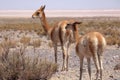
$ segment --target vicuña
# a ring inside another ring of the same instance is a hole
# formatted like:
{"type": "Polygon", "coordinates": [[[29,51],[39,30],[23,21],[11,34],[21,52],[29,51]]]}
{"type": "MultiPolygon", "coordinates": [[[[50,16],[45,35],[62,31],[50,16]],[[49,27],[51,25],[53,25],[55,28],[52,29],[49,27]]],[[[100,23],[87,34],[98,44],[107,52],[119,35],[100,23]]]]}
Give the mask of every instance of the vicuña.
{"type": "Polygon", "coordinates": [[[100,76],[100,80],[102,80],[102,76],[103,64],[102,65],[103,52],[105,48],[106,44],[106,41],[102,34],[98,32],[91,32],[86,34],[82,36],[79,36],[77,24],[79,24],[82,22],[74,22],[72,23],[67,25],[66,29],[74,31],[73,32],[73,36],[75,37],[76,41],[76,53],[79,57],[80,61],[80,76],[79,80],[83,79],[82,78],[83,62],[84,58],[87,58],[88,67],[88,71],[90,79],[91,80],[92,80],[91,75],[91,58],[93,59],[96,69],[97,69],[96,74],[96,80],[98,80],[99,75],[100,76]]]}
{"type": "Polygon", "coordinates": [[[63,56],[63,61],[62,70],[68,70],[68,65],[69,51],[70,44],[75,41],[72,35],[71,36],[72,32],[71,30],[66,30],[66,28],[65,28],[67,24],[71,22],[71,21],[66,20],[62,21],[57,24],[56,24],[52,27],[49,25],[46,19],[45,12],[44,13],[45,6],[41,6],[39,9],[34,12],[32,16],[33,18],[37,18],[38,17],[40,19],[42,26],[44,29],[44,30],[50,38],[52,41],[54,46],[54,50],[55,54],[54,53],[55,59],[56,64],[57,62],[57,47],[59,43],[61,44],[63,56]]]}

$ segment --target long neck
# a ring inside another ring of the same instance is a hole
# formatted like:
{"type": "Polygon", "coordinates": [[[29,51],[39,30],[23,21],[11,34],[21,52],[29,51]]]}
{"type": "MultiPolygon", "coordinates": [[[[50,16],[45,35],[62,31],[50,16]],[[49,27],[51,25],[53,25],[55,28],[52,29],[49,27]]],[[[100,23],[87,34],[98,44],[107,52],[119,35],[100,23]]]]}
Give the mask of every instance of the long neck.
{"type": "Polygon", "coordinates": [[[79,35],[80,36],[78,31],[78,27],[76,25],[76,30],[74,32],[76,44],[77,43],[79,39],[79,35]]]}
{"type": "Polygon", "coordinates": [[[41,18],[40,18],[42,26],[43,26],[45,32],[48,34],[50,28],[47,22],[46,17],[44,11],[41,18]]]}

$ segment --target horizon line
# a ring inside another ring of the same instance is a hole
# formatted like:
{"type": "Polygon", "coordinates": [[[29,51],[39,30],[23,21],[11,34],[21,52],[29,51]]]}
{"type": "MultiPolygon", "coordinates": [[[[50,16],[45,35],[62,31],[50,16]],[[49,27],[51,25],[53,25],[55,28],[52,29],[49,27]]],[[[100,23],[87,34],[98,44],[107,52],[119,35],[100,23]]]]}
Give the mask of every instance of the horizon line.
{"type": "MultiPolygon", "coordinates": [[[[57,10],[69,11],[70,10],[76,11],[77,10],[94,10],[92,11],[97,10],[120,10],[120,9],[44,9],[48,11],[51,10],[51,11],[54,10],[56,11],[57,10]]],[[[14,10],[19,11],[20,11],[24,10],[22,11],[27,10],[38,10],[36,9],[0,9],[0,11],[6,11],[4,10],[12,11],[16,11],[14,10]]]]}
{"type": "MultiPolygon", "coordinates": [[[[73,11],[74,12],[79,12],[80,11],[85,12],[83,11],[87,12],[94,11],[92,12],[96,11],[94,12],[99,11],[97,12],[101,11],[99,12],[104,11],[102,12],[106,11],[104,12],[109,11],[107,12],[112,11],[120,11],[120,9],[114,9],[116,10],[112,9],[105,9],[103,10],[45,10],[45,12],[69,12],[73,11]]],[[[0,12],[21,12],[19,11],[26,12],[32,12],[37,10],[0,10],[0,12]]]]}
{"type": "MultiPolygon", "coordinates": [[[[81,17],[85,16],[88,17],[103,16],[107,16],[120,17],[120,10],[45,10],[45,12],[48,18],[49,17],[81,17]]],[[[19,16],[23,17],[26,16],[27,17],[31,17],[32,13],[36,10],[0,10],[0,17],[6,17],[4,16],[14,17],[18,17],[16,16],[21,17],[19,16]]]]}

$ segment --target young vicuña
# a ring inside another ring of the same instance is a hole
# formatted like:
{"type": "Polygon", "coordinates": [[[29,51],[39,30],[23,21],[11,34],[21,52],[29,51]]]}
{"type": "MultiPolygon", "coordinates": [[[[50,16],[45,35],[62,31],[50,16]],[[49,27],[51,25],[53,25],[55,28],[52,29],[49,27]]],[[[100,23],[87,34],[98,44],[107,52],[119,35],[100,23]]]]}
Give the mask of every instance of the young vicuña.
{"type": "Polygon", "coordinates": [[[100,80],[102,80],[102,73],[103,67],[102,63],[103,53],[104,50],[106,45],[106,41],[102,34],[98,32],[91,32],[86,34],[82,36],[79,36],[77,24],[79,24],[82,22],[74,22],[72,23],[67,25],[66,29],[68,30],[72,30],[73,32],[73,36],[75,37],[76,41],[76,53],[79,57],[80,61],[80,76],[79,80],[83,79],[82,78],[83,61],[84,57],[87,58],[88,66],[88,71],[90,79],[91,80],[92,80],[91,75],[91,66],[90,68],[91,64],[91,58],[93,59],[95,66],[97,70],[96,75],[96,80],[98,80],[99,74],[100,76],[100,80]]]}

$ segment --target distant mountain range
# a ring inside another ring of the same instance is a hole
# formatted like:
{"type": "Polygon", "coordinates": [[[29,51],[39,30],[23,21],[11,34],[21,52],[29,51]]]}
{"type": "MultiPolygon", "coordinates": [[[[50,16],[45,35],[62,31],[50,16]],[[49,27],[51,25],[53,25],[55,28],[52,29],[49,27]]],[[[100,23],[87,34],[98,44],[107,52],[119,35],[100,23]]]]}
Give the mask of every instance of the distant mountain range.
{"type": "MultiPolygon", "coordinates": [[[[45,10],[46,16],[47,17],[102,17],[100,16],[105,17],[120,17],[120,10],[45,10]]],[[[34,12],[36,10],[0,10],[0,17],[14,17],[18,18],[19,17],[23,17],[27,18],[31,17],[31,16],[34,12]]]]}

